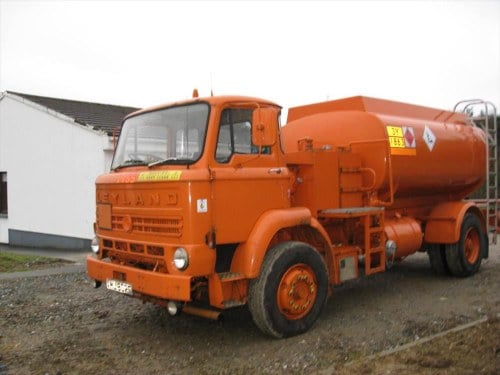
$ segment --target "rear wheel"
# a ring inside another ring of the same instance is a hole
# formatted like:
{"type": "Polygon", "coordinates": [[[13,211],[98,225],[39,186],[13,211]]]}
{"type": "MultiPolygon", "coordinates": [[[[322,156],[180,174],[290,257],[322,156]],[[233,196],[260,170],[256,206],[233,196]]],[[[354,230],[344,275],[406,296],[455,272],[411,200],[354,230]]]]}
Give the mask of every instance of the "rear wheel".
{"type": "Polygon", "coordinates": [[[427,251],[431,267],[436,274],[441,275],[449,275],[450,273],[447,263],[446,258],[446,252],[445,245],[439,244],[433,244],[429,245],[427,251]]]}
{"type": "Polygon", "coordinates": [[[482,226],[480,220],[476,215],[470,213],[465,215],[461,228],[459,241],[454,244],[446,245],[446,261],[451,274],[460,277],[466,277],[474,274],[479,270],[483,255],[486,253],[487,243],[487,239],[482,230],[482,226]]]}
{"type": "Polygon", "coordinates": [[[326,301],[328,286],[328,275],[325,263],[321,255],[309,245],[299,242],[286,242],[276,246],[269,251],[264,260],[259,277],[250,282],[248,301],[248,305],[255,323],[264,333],[279,338],[300,334],[308,330],[317,319],[326,301]]]}

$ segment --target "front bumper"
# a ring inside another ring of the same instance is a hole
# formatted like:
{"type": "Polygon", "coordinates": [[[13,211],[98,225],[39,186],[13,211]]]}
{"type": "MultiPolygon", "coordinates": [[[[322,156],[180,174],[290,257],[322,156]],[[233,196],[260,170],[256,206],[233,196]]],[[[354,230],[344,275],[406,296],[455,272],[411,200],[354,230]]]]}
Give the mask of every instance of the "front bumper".
{"type": "Polygon", "coordinates": [[[103,261],[91,255],[87,257],[87,273],[90,278],[103,282],[109,279],[119,279],[132,285],[133,292],[163,299],[179,301],[191,301],[191,276],[175,275],[148,271],[103,261]]]}

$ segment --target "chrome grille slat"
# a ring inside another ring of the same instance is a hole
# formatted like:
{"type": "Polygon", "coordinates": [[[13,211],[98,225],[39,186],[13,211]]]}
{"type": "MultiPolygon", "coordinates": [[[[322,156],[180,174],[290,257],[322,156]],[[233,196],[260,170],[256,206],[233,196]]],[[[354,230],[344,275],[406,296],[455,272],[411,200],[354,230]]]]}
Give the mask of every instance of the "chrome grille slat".
{"type": "Polygon", "coordinates": [[[119,215],[112,215],[112,229],[119,231],[128,231],[127,226],[132,233],[145,234],[152,234],[150,233],[161,235],[168,237],[180,237],[182,234],[183,222],[181,216],[173,216],[156,218],[135,216],[119,215]]]}

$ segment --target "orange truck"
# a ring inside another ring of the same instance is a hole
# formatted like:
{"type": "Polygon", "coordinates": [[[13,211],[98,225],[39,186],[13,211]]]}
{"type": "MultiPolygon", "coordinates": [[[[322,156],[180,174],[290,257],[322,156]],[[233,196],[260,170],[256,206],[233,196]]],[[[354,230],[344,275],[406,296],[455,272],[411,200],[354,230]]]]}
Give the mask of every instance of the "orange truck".
{"type": "MultiPolygon", "coordinates": [[[[496,217],[496,199],[491,194],[483,207],[465,198],[485,182],[485,166],[496,166],[496,147],[489,130],[478,127],[464,114],[365,97],[355,97],[290,108],[286,126],[280,124],[281,107],[271,101],[235,95],[192,99],[138,111],[125,118],[110,171],[96,180],[96,237],[91,245],[94,253],[87,258],[87,272],[95,287],[105,284],[108,289],[163,306],[173,315],[183,312],[215,319],[226,309],[247,305],[256,324],[264,333],[278,338],[302,334],[314,324],[334,287],[349,280],[382,272],[415,252],[427,252],[433,269],[439,273],[462,277],[473,275],[488,256],[489,234],[496,240],[496,222],[490,227],[490,215],[496,217]]],[[[488,184],[497,186],[496,174],[489,173],[488,184]]]]}

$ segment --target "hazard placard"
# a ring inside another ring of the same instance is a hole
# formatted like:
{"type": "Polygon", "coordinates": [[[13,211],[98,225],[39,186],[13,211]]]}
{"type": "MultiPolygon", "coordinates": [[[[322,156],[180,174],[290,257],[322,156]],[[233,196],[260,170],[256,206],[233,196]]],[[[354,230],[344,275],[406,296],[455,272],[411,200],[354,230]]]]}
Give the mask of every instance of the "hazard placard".
{"type": "Polygon", "coordinates": [[[422,137],[427,146],[430,152],[431,151],[432,152],[435,146],[436,142],[436,137],[432,131],[428,126],[425,126],[424,132],[422,137]]]}
{"type": "Polygon", "coordinates": [[[407,155],[412,156],[416,155],[416,140],[415,133],[413,127],[388,125],[386,128],[390,147],[391,151],[391,155],[407,155]]]}

